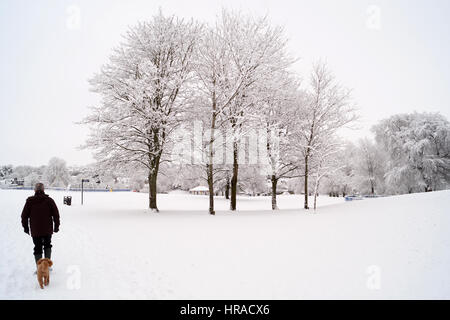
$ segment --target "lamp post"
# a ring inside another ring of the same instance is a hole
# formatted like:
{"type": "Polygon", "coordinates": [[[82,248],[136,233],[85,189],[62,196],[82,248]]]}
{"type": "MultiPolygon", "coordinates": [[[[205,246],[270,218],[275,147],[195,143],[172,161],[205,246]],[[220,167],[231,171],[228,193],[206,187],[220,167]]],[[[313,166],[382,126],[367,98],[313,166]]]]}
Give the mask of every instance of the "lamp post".
{"type": "Polygon", "coordinates": [[[84,185],[83,185],[85,181],[86,183],[89,182],[89,179],[82,179],[81,182],[81,203],[83,206],[83,197],[84,185]]]}

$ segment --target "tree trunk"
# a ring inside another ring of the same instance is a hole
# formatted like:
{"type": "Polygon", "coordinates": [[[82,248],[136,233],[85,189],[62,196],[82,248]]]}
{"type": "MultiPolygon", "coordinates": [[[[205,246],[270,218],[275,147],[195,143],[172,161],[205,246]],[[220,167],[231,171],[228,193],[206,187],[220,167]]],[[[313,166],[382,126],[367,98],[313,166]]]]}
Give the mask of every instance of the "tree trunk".
{"type": "Polygon", "coordinates": [[[215,215],[214,206],[214,191],[213,172],[213,167],[212,163],[209,163],[207,166],[207,178],[209,193],[209,212],[211,215],[215,215]]]}
{"type": "Polygon", "coordinates": [[[315,193],[314,196],[314,210],[316,210],[317,197],[317,193],[315,193]]]}
{"type": "Polygon", "coordinates": [[[317,200],[318,194],[319,182],[317,177],[316,180],[316,181],[314,189],[314,211],[316,210],[317,206],[317,200]]]}
{"type": "Polygon", "coordinates": [[[317,197],[319,196],[318,192],[319,190],[319,186],[320,180],[319,171],[321,168],[321,166],[320,165],[317,169],[317,172],[314,187],[314,211],[316,210],[317,206],[317,197]]]}
{"type": "Polygon", "coordinates": [[[214,204],[214,173],[213,169],[214,151],[214,139],[215,129],[216,115],[215,111],[216,107],[215,102],[215,97],[213,100],[213,110],[211,122],[211,134],[209,144],[209,162],[207,166],[207,179],[209,191],[209,214],[215,215],[214,204]]]}
{"type": "MultiPolygon", "coordinates": [[[[150,168],[149,173],[149,207],[151,211],[159,212],[157,205],[157,180],[160,162],[161,156],[161,151],[159,151],[160,141],[160,133],[159,129],[153,129],[149,132],[153,138],[149,142],[149,151],[148,155],[149,167],[150,168]]],[[[164,131],[162,131],[162,139],[164,139],[164,131]]]]}
{"type": "Polygon", "coordinates": [[[237,142],[233,142],[233,170],[231,182],[231,193],[230,210],[235,211],[236,209],[236,202],[237,190],[238,170],[238,147],[237,142]]]}
{"type": "Polygon", "coordinates": [[[158,208],[157,207],[157,170],[153,169],[149,174],[149,208],[153,211],[159,212],[158,208]]]}
{"type": "Polygon", "coordinates": [[[272,185],[272,210],[278,210],[277,203],[277,184],[278,180],[275,175],[272,175],[271,179],[272,185]]]}
{"type": "Polygon", "coordinates": [[[227,175],[226,181],[225,194],[225,199],[227,199],[227,201],[230,197],[229,198],[230,188],[230,180],[228,176],[228,173],[227,175]]]}
{"type": "Polygon", "coordinates": [[[304,185],[304,190],[305,194],[304,203],[304,209],[309,209],[308,202],[308,195],[309,197],[308,190],[308,173],[309,175],[308,168],[308,156],[306,156],[305,159],[305,168],[304,185]]]}

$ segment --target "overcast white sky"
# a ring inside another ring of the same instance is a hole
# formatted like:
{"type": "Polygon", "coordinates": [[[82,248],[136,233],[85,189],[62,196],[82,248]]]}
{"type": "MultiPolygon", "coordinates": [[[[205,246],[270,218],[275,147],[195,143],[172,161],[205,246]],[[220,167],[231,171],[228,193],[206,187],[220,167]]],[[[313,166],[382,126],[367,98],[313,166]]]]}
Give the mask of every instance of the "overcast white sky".
{"type": "Polygon", "coordinates": [[[290,40],[290,52],[301,59],[295,67],[305,79],[312,62],[320,58],[326,60],[342,84],[353,89],[353,96],[360,109],[360,129],[345,134],[353,139],[370,134],[370,127],[380,119],[396,113],[418,111],[439,111],[450,119],[450,0],[423,1],[399,0],[341,0],[303,1],[299,0],[233,1],[192,0],[186,1],[113,1],[109,0],[71,1],[36,1],[0,0],[0,164],[19,164],[39,165],[46,164],[51,157],[56,156],[66,159],[69,165],[86,164],[93,160],[89,151],[79,151],[76,147],[84,142],[87,135],[87,128],[74,124],[88,113],[87,107],[96,103],[99,97],[90,92],[87,80],[106,62],[112,48],[117,45],[128,26],[149,18],[161,7],[165,13],[212,22],[223,7],[240,8],[245,12],[257,15],[268,14],[274,24],[283,25],[290,40]],[[79,24],[76,19],[78,10],[80,14],[79,24]]]}

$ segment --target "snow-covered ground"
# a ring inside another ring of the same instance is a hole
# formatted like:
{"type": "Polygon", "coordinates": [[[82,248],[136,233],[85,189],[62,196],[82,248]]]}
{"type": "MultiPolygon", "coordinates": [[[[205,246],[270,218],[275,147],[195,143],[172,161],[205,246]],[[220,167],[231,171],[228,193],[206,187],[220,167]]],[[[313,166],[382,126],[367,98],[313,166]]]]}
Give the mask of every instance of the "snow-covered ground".
{"type": "Polygon", "coordinates": [[[228,204],[223,198],[217,198],[217,216],[207,215],[208,197],[180,194],[159,195],[159,213],[152,213],[144,209],[147,205],[147,195],[136,193],[85,193],[85,206],[80,206],[80,193],[73,193],[73,206],[62,206],[62,197],[68,192],[48,191],[60,207],[61,231],[53,237],[53,253],[54,269],[51,274],[50,286],[41,291],[33,274],[34,266],[31,238],[24,233],[20,224],[20,215],[24,202],[30,191],[0,190],[0,298],[5,299],[203,299],[232,299],[377,298],[450,298],[450,191],[347,202],[340,198],[320,197],[318,214],[310,214],[299,208],[303,205],[301,196],[279,196],[280,212],[270,212],[270,197],[250,198],[242,197],[238,199],[239,212],[233,213],[227,212],[228,204]]]}

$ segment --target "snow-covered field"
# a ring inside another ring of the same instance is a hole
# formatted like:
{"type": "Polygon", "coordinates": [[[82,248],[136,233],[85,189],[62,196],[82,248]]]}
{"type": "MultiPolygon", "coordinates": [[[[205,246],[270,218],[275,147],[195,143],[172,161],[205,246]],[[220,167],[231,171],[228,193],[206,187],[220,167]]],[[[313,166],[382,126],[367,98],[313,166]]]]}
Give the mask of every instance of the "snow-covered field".
{"type": "Polygon", "coordinates": [[[20,215],[24,202],[30,191],[0,190],[0,298],[6,299],[268,299],[343,298],[377,299],[382,298],[450,298],[450,191],[347,202],[342,199],[320,196],[318,214],[310,214],[301,209],[303,199],[299,196],[279,196],[280,212],[270,212],[270,198],[238,198],[238,213],[229,213],[227,201],[217,197],[217,216],[207,215],[207,197],[181,194],[159,195],[160,214],[147,211],[147,195],[135,193],[85,193],[85,206],[80,206],[80,193],[73,193],[73,206],[62,206],[62,197],[68,192],[48,191],[60,207],[61,231],[53,236],[53,253],[54,269],[51,274],[50,286],[41,291],[33,274],[34,266],[31,238],[22,231],[20,215]]]}

